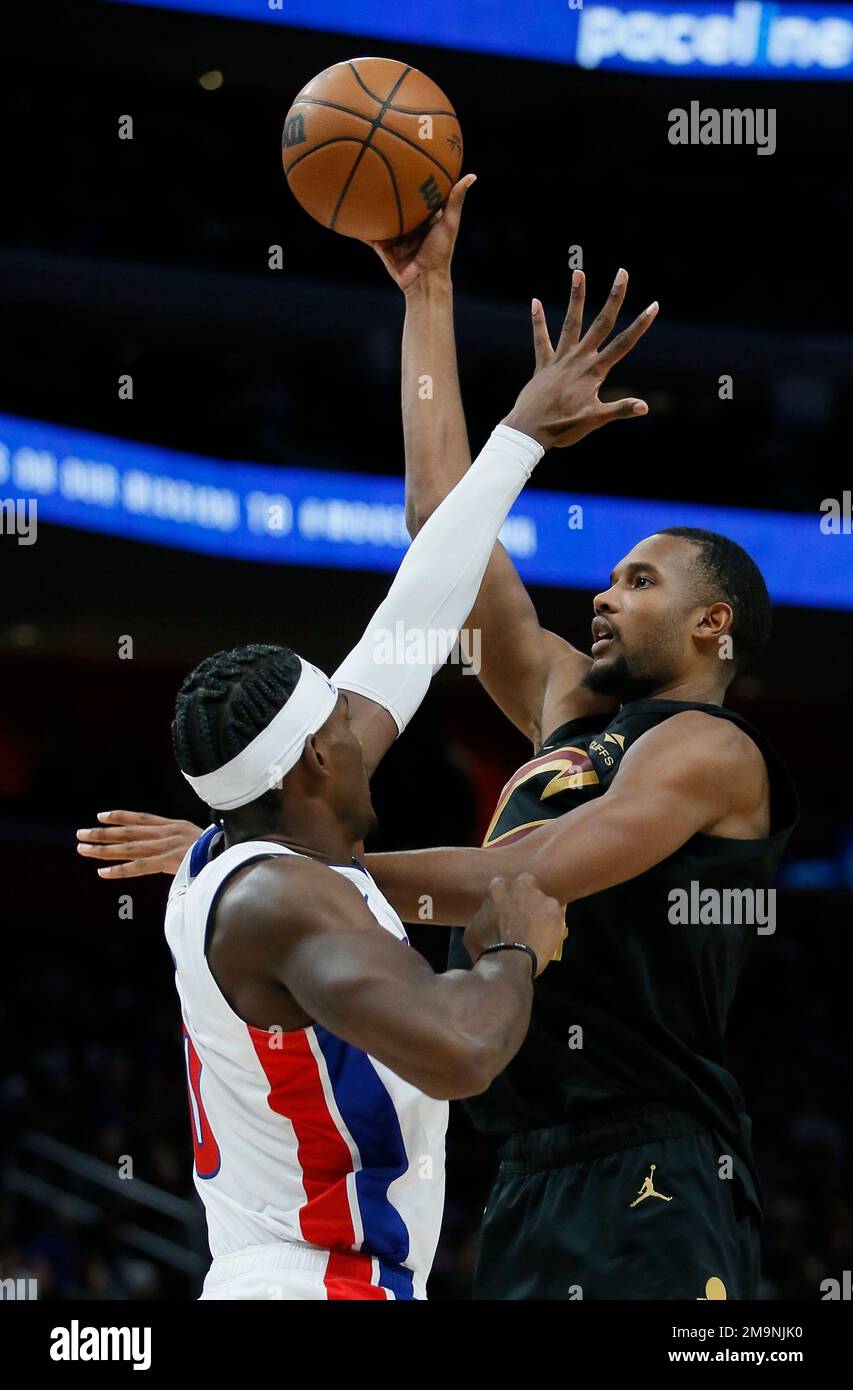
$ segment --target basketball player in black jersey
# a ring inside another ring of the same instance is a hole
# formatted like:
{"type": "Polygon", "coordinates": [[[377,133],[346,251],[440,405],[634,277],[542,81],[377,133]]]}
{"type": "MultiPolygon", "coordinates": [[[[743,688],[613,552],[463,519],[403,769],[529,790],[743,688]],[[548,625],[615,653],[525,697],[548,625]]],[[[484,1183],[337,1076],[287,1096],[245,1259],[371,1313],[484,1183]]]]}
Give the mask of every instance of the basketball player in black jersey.
{"type": "MultiPolygon", "coordinates": [[[[370,870],[404,919],[417,920],[423,894],[432,897],[434,922],[463,925],[477,909],[493,876],[533,872],[542,890],[567,904],[568,935],[558,960],[537,983],[529,1034],[511,1064],[484,1093],[465,1102],[476,1125],[501,1139],[499,1172],[486,1209],[474,1288],[479,1298],[755,1298],[761,1201],[743,1098],[725,1063],[725,1021],[745,955],[764,924],[771,878],[797,814],[790,776],[759,734],[721,704],[731,677],[758,653],[769,633],[769,602],[761,574],[740,546],[711,533],[678,529],[646,538],[616,564],[608,586],[595,598],[590,656],[543,628],[505,550],[497,545],[469,623],[482,634],[482,681],[496,702],[531,739],[535,756],[509,779],[483,847],[368,856],[370,870]]],[[[416,530],[471,462],[456,370],[449,269],[466,181],[421,243],[376,248],[407,297],[402,370],[410,529],[416,530]],[[425,412],[416,387],[423,372],[433,376],[433,399],[425,412]]],[[[168,838],[187,839],[172,822],[120,812],[129,830],[86,832],[95,842],[139,836],[144,853],[117,844],[97,857],[126,858],[129,873],[170,866],[168,838]]],[[[576,272],[561,342],[603,377],[598,348],[615,324],[628,278],[619,271],[606,312],[582,335],[584,277],[576,272]]],[[[536,376],[506,422],[525,433],[535,430],[536,376]]],[[[544,370],[552,353],[541,305],[533,301],[537,365],[544,370]]],[[[449,963],[469,965],[456,932],[449,963]]]]}
{"type": "MultiPolygon", "coordinates": [[[[492,873],[532,872],[544,891],[569,904],[563,956],[537,985],[530,1030],[517,1056],[486,1092],[465,1103],[477,1127],[501,1139],[499,1170],[484,1220],[473,1294],[481,1298],[755,1298],[758,1287],[761,1198],[743,1096],[724,1059],[726,1018],[746,952],[767,921],[771,877],[798,814],[789,774],[759,733],[722,705],[729,682],[760,651],[770,632],[770,606],[764,580],[748,555],[731,540],[702,531],[677,528],[642,540],[619,562],[595,602],[590,656],[543,628],[506,552],[498,543],[468,624],[481,630],[481,680],[498,705],[531,740],[535,756],[509,779],[481,849],[374,856],[371,869],[405,919],[429,893],[437,922],[466,923],[492,873]]],[[[459,209],[451,204],[443,233],[434,228],[422,244],[376,248],[407,297],[402,374],[408,521],[415,533],[470,461],[456,367],[449,268],[459,209]],[[433,408],[425,413],[416,388],[422,372],[433,375],[433,408]]],[[[628,281],[618,272],[607,309],[583,334],[584,276],[574,272],[569,311],[561,334],[595,379],[604,375],[600,346],[615,324],[628,281]]],[[[553,353],[540,302],[532,303],[537,368],[543,372],[553,353]]],[[[537,391],[536,376],[507,422],[526,433],[537,391]]],[[[457,931],[451,944],[450,965],[467,963],[457,931]]]]}
{"type": "MultiPolygon", "coordinates": [[[[539,715],[546,730],[533,758],[515,773],[502,793],[482,850],[438,850],[368,857],[371,870],[404,918],[412,918],[424,893],[432,896],[435,919],[448,924],[467,922],[493,871],[511,876],[527,868],[545,892],[567,903],[568,936],[558,960],[536,987],[530,1029],[518,1054],[487,1091],[464,1102],[476,1127],[501,1139],[499,1172],[485,1213],[473,1294],[480,1298],[756,1298],[759,1270],[760,1189],[751,1151],[751,1127],[739,1087],[725,1064],[727,1014],[747,952],[758,934],[775,925],[768,895],[773,873],[797,815],[796,797],[786,770],[761,735],[720,703],[735,663],[720,660],[717,641],[730,634],[744,661],[764,634],[769,608],[761,576],[739,546],[709,533],[676,530],[641,541],[615,568],[610,586],[595,598],[593,661],[577,657],[577,686],[566,685],[568,654],[561,663],[561,691],[552,711],[546,694],[539,715]],[[583,713],[590,691],[623,699],[615,715],[583,713]]],[[[455,931],[449,964],[463,967],[467,958],[455,931]]]]}

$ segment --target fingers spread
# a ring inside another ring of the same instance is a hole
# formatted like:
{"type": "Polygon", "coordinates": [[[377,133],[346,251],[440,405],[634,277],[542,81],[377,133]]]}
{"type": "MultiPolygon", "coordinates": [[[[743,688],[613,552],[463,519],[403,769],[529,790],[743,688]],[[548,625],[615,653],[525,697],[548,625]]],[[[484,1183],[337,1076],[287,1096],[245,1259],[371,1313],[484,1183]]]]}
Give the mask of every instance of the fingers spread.
{"type": "Polygon", "coordinates": [[[648,406],[646,402],[638,398],[632,398],[628,397],[614,402],[600,403],[601,408],[598,414],[597,424],[602,425],[614,420],[625,419],[648,414],[648,406]]]}
{"type": "Polygon", "coordinates": [[[651,326],[658,314],[659,302],[655,301],[639,315],[629,327],[619,334],[599,352],[599,364],[607,371],[628,353],[651,326]]]}
{"type": "Polygon", "coordinates": [[[577,344],[581,332],[585,294],[585,277],[583,271],[575,270],[572,275],[572,281],[569,304],[557,349],[558,356],[564,351],[577,344]]]}
{"type": "Polygon", "coordinates": [[[621,267],[617,272],[607,301],[585,335],[583,341],[586,347],[598,349],[612,331],[618,317],[626,292],[628,280],[627,272],[621,267]]]}
{"type": "Polygon", "coordinates": [[[531,304],[532,322],[535,362],[537,370],[550,360],[553,355],[553,349],[551,344],[542,304],[538,299],[533,299],[531,304]]]}

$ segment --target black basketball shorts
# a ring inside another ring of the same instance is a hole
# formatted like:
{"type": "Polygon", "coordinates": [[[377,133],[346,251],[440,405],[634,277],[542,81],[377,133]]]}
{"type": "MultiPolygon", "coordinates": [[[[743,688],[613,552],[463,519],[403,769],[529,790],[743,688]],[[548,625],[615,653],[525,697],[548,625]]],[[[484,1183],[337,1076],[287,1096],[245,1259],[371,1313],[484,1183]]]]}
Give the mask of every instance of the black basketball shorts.
{"type": "Polygon", "coordinates": [[[665,1107],[645,1106],[559,1128],[530,1131],[507,1140],[500,1149],[500,1167],[490,1192],[482,1226],[473,1289],[474,1299],[651,1300],[756,1299],[760,1267],[759,1231],[760,1213],[752,1186],[736,1171],[729,1179],[719,1161],[726,1148],[699,1118],[665,1107]]]}

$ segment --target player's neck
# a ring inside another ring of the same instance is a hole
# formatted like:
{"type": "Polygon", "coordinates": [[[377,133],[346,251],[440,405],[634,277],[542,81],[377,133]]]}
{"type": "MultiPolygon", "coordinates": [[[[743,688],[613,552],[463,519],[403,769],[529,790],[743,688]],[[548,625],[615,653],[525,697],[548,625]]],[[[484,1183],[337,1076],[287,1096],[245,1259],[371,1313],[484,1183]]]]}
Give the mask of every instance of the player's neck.
{"type": "Polygon", "coordinates": [[[319,814],[315,816],[301,816],[298,820],[281,817],[274,823],[260,828],[233,830],[226,830],[226,847],[252,840],[266,840],[281,844],[298,853],[328,863],[349,863],[354,856],[361,839],[354,836],[350,827],[342,825],[329,815],[319,814]]]}
{"type": "Polygon", "coordinates": [[[686,678],[669,683],[650,694],[649,698],[682,702],[723,705],[727,686],[718,681],[711,680],[704,676],[686,678]]]}

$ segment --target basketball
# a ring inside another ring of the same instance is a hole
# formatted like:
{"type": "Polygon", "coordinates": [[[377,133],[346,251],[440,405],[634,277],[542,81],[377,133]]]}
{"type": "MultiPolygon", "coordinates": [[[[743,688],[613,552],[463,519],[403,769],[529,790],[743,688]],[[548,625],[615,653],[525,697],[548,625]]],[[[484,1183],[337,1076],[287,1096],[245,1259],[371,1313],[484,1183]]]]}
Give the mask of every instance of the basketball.
{"type": "Polygon", "coordinates": [[[367,56],[336,64],[319,73],[299,92],[285,118],[282,136],[282,162],[290,189],[303,208],[321,224],[343,235],[366,241],[391,239],[410,233],[443,204],[459,176],[463,151],[461,130],[454,109],[440,88],[420,71],[400,61],[367,56]]]}

